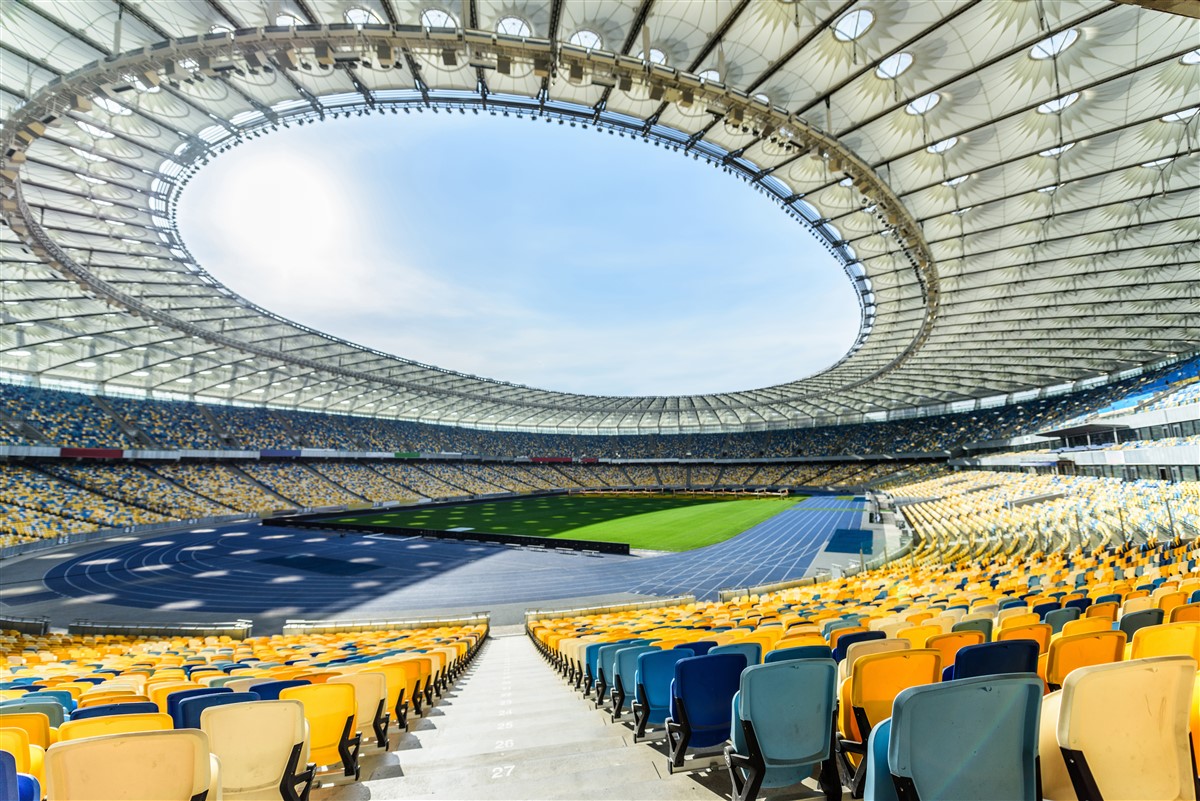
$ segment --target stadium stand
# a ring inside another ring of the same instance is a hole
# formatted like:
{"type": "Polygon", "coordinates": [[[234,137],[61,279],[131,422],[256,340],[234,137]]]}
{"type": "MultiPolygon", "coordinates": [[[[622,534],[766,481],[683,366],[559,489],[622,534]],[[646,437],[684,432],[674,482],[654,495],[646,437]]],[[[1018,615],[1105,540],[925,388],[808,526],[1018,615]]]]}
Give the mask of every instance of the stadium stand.
{"type": "Polygon", "coordinates": [[[93,397],[77,393],[41,389],[0,383],[0,409],[8,418],[24,425],[26,431],[35,434],[37,443],[78,447],[103,448],[125,448],[134,444],[124,435],[115,419],[94,402],[93,397]]]}
{"type": "Polygon", "coordinates": [[[372,469],[370,465],[345,462],[322,461],[309,462],[312,469],[335,485],[345,488],[359,496],[373,502],[394,501],[410,502],[418,499],[415,494],[372,469]]]}
{"type": "Polygon", "coordinates": [[[152,463],[151,468],[165,479],[187,489],[220,505],[240,512],[253,513],[289,507],[291,503],[278,496],[272,495],[231,466],[208,462],[194,463],[152,463]]]}
{"type": "Polygon", "coordinates": [[[244,463],[241,468],[250,478],[291,502],[304,507],[317,507],[331,505],[361,503],[363,499],[322,476],[304,464],[279,462],[244,463]]]}
{"type": "MultiPolygon", "coordinates": [[[[61,480],[38,470],[18,464],[0,463],[0,500],[7,504],[40,512],[39,520],[57,524],[54,519],[59,518],[85,523],[97,528],[118,528],[124,526],[166,522],[169,518],[154,512],[124,503],[118,499],[100,495],[74,483],[61,480]]],[[[50,533],[41,530],[37,536],[46,536],[50,533]]],[[[79,530],[72,522],[70,530],[79,530]]]]}
{"type": "Polygon", "coordinates": [[[41,467],[49,474],[64,481],[81,486],[99,495],[117,499],[130,507],[143,507],[159,513],[167,518],[183,519],[216,516],[231,514],[234,510],[177,485],[136,464],[118,463],[46,463],[41,467]]]}
{"type": "Polygon", "coordinates": [[[149,400],[133,400],[125,398],[113,398],[108,400],[115,411],[147,437],[150,442],[159,447],[189,449],[222,449],[224,445],[217,435],[203,407],[198,404],[179,402],[164,402],[149,400]]]}

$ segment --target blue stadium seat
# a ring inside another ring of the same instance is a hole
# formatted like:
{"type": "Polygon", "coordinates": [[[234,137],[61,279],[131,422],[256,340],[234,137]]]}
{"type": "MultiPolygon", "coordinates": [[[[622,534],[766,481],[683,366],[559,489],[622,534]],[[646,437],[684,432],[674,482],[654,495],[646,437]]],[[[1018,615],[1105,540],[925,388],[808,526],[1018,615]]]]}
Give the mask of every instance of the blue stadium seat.
{"type": "Polygon", "coordinates": [[[829,800],[841,799],[841,787],[834,756],[833,741],[837,669],[834,661],[809,659],[750,666],[741,673],[738,690],[732,702],[731,745],[724,749],[735,801],[754,801],[762,788],[775,789],[794,785],[809,777],[815,766],[821,765],[819,781],[829,800]]]}
{"type": "Polygon", "coordinates": [[[1042,621],[1045,622],[1048,614],[1052,611],[1058,610],[1062,607],[1056,602],[1047,602],[1033,606],[1030,611],[1033,613],[1038,614],[1042,621]]]}
{"type": "Polygon", "coordinates": [[[68,712],[72,711],[76,708],[77,703],[71,693],[65,690],[40,690],[27,693],[19,699],[12,700],[29,701],[40,699],[53,700],[57,702],[68,712]]]}
{"type": "Polygon", "coordinates": [[[733,653],[745,656],[747,666],[756,665],[761,662],[761,656],[762,646],[758,643],[731,643],[733,644],[722,645],[710,650],[708,655],[727,653],[733,653]]]}
{"type": "Polygon", "coordinates": [[[115,715],[153,713],[160,712],[156,703],[147,701],[148,702],[139,702],[99,705],[75,710],[70,716],[70,720],[78,720],[115,715]]]}
{"type": "Polygon", "coordinates": [[[272,681],[254,685],[253,690],[255,694],[259,695],[261,700],[279,700],[279,693],[285,689],[298,686],[309,685],[311,682],[305,679],[291,679],[293,680],[272,681]]]}
{"type": "Polygon", "coordinates": [[[684,643],[674,646],[677,649],[687,649],[691,651],[693,655],[698,656],[707,654],[710,650],[718,645],[717,641],[706,640],[701,640],[688,643],[684,643]]]}
{"type": "Polygon", "coordinates": [[[170,693],[166,699],[166,712],[173,720],[175,728],[190,728],[182,724],[182,718],[179,712],[179,707],[182,702],[188,699],[203,696],[223,694],[232,694],[232,688],[217,688],[209,687],[184,690],[170,693]]]}
{"type": "Polygon", "coordinates": [[[182,699],[178,703],[176,710],[172,716],[175,720],[175,728],[200,728],[201,716],[204,710],[212,707],[238,703],[247,703],[261,700],[260,696],[253,692],[236,693],[231,691],[227,693],[200,695],[182,699]]]}
{"type": "Polygon", "coordinates": [[[53,727],[60,726],[68,715],[62,705],[52,698],[34,698],[26,701],[29,696],[19,698],[0,703],[0,713],[9,714],[17,714],[38,713],[45,714],[49,720],[49,725],[53,727]]]}
{"type": "Polygon", "coordinates": [[[953,624],[951,632],[972,631],[980,631],[984,633],[985,637],[985,641],[990,641],[992,636],[993,628],[993,621],[989,619],[974,619],[976,620],[962,621],[953,624]]]}
{"type": "Polygon", "coordinates": [[[671,697],[671,683],[674,677],[675,665],[682,660],[693,657],[691,650],[676,648],[667,651],[655,650],[638,656],[635,678],[635,700],[632,707],[635,718],[635,743],[644,737],[648,725],[662,726],[669,712],[671,697]]]}
{"type": "Polygon", "coordinates": [[[764,664],[797,659],[832,659],[832,649],[824,645],[805,645],[773,650],[768,652],[764,658],[764,664]]]}
{"type": "Polygon", "coordinates": [[[632,704],[635,699],[635,688],[638,659],[641,654],[659,650],[652,646],[646,645],[634,645],[619,649],[616,653],[614,666],[612,696],[613,702],[612,719],[616,720],[620,718],[624,710],[632,708],[632,704]]]}
{"type": "Polygon", "coordinates": [[[41,801],[42,795],[40,784],[33,775],[17,772],[15,757],[6,751],[0,751],[0,801],[41,801]]]}
{"type": "Polygon", "coordinates": [[[1051,611],[1046,614],[1044,621],[1051,626],[1052,633],[1059,633],[1065,624],[1074,620],[1080,619],[1082,612],[1076,608],[1059,608],[1051,611]]]}
{"type": "Polygon", "coordinates": [[[891,727],[891,717],[875,725],[868,739],[867,764],[864,786],[864,801],[900,801],[888,764],[888,751],[891,727]]]}
{"type": "Polygon", "coordinates": [[[666,721],[669,772],[683,768],[688,749],[714,747],[727,739],[731,722],[732,700],[739,687],[740,674],[746,667],[744,657],[738,654],[709,655],[686,658],[676,663],[671,689],[670,713],[666,721]]]}
{"type": "MultiPolygon", "coordinates": [[[[1031,640],[1008,640],[1008,641],[984,643],[962,647],[957,653],[950,678],[956,680],[987,676],[1036,673],[1039,650],[1038,644],[1031,640]]],[[[943,681],[947,678],[943,673],[943,681]]]]}
{"type": "Polygon", "coordinates": [[[1165,611],[1159,608],[1154,608],[1132,612],[1121,617],[1117,625],[1118,629],[1125,632],[1128,640],[1132,641],[1135,632],[1144,627],[1163,624],[1165,611]]]}
{"type": "Polygon", "coordinates": [[[614,643],[605,644],[597,652],[597,659],[596,690],[595,703],[597,707],[602,706],[606,699],[611,699],[610,691],[615,670],[615,654],[624,647],[647,644],[647,641],[633,638],[628,638],[614,643]]]}
{"type": "Polygon", "coordinates": [[[1038,801],[1038,729],[1043,683],[1035,674],[980,677],[905,689],[894,702],[887,761],[900,795],[906,799],[955,799],[959,801],[983,801],[1000,798],[1016,801],[1038,801]]]}

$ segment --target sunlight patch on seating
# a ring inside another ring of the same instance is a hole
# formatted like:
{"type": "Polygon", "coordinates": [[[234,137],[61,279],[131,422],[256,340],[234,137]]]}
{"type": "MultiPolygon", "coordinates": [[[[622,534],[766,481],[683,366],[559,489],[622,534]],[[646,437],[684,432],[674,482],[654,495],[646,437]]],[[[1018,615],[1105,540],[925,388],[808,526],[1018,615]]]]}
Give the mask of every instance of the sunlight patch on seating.
{"type": "Polygon", "coordinates": [[[225,570],[211,570],[195,574],[194,578],[215,578],[229,575],[229,571],[225,570]]]}
{"type": "Polygon", "coordinates": [[[112,600],[117,596],[113,593],[97,593],[68,599],[62,602],[65,605],[77,605],[95,603],[100,603],[112,600]]]}
{"type": "Polygon", "coordinates": [[[304,581],[303,576],[289,575],[279,576],[271,579],[269,583],[276,584],[292,583],[304,581]]]}
{"type": "Polygon", "coordinates": [[[169,564],[154,564],[152,565],[146,565],[135,568],[134,567],[132,572],[153,572],[171,569],[173,566],[169,564]]]}
{"type": "Polygon", "coordinates": [[[94,559],[81,562],[78,564],[85,566],[94,566],[119,563],[121,560],[114,558],[103,559],[94,559]]]}
{"type": "Polygon", "coordinates": [[[204,605],[202,601],[195,599],[188,599],[190,600],[174,601],[156,607],[161,610],[185,610],[198,608],[204,605]]]}
{"type": "Polygon", "coordinates": [[[260,549],[243,549],[231,552],[231,555],[239,556],[250,555],[256,554],[261,552],[260,549]]]}

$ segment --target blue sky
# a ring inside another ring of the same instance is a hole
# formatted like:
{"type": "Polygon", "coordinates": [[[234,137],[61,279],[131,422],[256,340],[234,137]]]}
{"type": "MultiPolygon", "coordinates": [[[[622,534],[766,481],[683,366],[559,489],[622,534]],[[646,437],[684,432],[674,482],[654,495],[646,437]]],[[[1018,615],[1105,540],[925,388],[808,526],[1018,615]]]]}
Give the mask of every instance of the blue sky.
{"type": "Polygon", "coordinates": [[[193,179],[180,202],[180,230],[198,262],[230,287],[274,312],[364,345],[446,368],[554,390],[623,395],[671,395],[751,389],[792,380],[830,365],[845,353],[857,333],[858,311],[849,280],[811,234],[746,185],[702,163],[640,141],[536,120],[429,112],[325,121],[256,139],[219,157],[193,179]]]}

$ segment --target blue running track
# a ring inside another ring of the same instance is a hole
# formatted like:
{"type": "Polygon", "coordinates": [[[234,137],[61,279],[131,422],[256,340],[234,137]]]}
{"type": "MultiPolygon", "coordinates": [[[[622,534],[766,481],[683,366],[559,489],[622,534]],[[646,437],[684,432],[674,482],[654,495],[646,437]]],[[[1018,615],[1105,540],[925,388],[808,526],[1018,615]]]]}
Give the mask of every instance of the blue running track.
{"type": "Polygon", "coordinates": [[[714,598],[718,589],[800,578],[836,529],[858,527],[865,503],[824,497],[808,499],[727,541],[694,551],[648,556],[608,556],[384,535],[345,535],[251,524],[196,530],[112,546],[56,565],[43,578],[48,589],[63,596],[131,607],[233,614],[327,615],[352,609],[359,616],[403,610],[532,602],[616,593],[634,593],[651,596],[692,593],[701,598],[714,598]]]}

